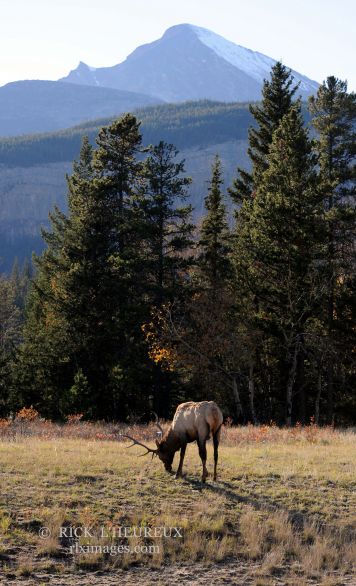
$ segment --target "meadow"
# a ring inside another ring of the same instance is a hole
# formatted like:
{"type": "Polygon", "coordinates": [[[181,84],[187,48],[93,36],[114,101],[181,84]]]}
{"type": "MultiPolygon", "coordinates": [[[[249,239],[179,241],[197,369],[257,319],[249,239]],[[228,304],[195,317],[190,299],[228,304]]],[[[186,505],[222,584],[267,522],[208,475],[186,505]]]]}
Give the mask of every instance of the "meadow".
{"type": "MultiPolygon", "coordinates": [[[[120,437],[120,433],[128,433],[151,445],[156,433],[154,425],[123,425],[85,422],[74,416],[64,425],[55,424],[25,412],[14,420],[0,420],[0,583],[32,585],[50,584],[67,586],[77,584],[197,584],[242,584],[258,586],[299,585],[343,586],[356,583],[353,564],[356,559],[355,524],[356,516],[355,431],[319,427],[314,424],[281,429],[275,426],[224,426],[219,453],[218,481],[201,484],[201,464],[195,444],[188,446],[182,479],[176,480],[165,472],[159,459],[137,457],[143,450],[120,437]]],[[[208,467],[212,472],[212,445],[208,441],[208,467]]]]}

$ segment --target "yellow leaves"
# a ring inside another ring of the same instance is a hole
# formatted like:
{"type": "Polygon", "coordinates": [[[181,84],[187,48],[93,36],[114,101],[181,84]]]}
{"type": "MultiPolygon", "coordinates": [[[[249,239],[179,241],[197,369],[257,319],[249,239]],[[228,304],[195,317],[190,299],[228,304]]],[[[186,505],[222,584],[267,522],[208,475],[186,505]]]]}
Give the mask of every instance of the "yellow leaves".
{"type": "Polygon", "coordinates": [[[152,347],[149,351],[148,354],[151,360],[157,364],[160,364],[164,369],[173,373],[176,360],[175,354],[172,349],[168,348],[160,347],[158,344],[154,343],[152,347]]]}
{"type": "Polygon", "coordinates": [[[149,323],[146,323],[141,325],[141,330],[144,334],[145,336],[145,340],[148,342],[153,339],[155,335],[153,331],[154,327],[153,321],[149,323]]]}
{"type": "Polygon", "coordinates": [[[173,372],[176,364],[177,358],[173,349],[162,344],[159,338],[159,322],[157,327],[153,321],[141,325],[141,330],[144,334],[146,342],[149,348],[148,353],[149,358],[156,364],[160,364],[163,369],[167,371],[173,372]]]}

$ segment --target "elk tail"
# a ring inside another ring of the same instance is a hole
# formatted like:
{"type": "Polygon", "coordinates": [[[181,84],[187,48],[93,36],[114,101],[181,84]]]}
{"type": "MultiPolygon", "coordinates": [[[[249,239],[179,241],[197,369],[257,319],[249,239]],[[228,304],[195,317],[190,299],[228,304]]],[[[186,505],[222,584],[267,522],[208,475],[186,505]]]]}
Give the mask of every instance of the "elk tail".
{"type": "Polygon", "coordinates": [[[219,437],[220,435],[221,429],[223,424],[221,423],[214,433],[213,432],[213,436],[219,437]]]}

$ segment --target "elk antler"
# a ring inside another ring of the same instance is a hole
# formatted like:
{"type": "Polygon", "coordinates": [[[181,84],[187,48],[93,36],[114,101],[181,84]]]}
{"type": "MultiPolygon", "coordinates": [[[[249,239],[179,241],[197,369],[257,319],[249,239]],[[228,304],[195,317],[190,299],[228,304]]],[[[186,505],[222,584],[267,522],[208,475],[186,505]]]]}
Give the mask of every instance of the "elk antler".
{"type": "Polygon", "coordinates": [[[148,454],[148,453],[152,453],[152,458],[159,451],[156,449],[152,449],[137,440],[131,436],[126,434],[121,434],[121,437],[126,437],[133,441],[133,444],[129,446],[126,446],[129,448],[135,446],[133,445],[138,445],[146,449],[148,451],[143,454],[138,455],[140,456],[144,456],[148,454]]]}
{"type": "Polygon", "coordinates": [[[154,412],[152,412],[155,417],[155,422],[162,436],[163,436],[164,433],[162,428],[160,424],[159,423],[158,417],[156,413],[154,412]]]}

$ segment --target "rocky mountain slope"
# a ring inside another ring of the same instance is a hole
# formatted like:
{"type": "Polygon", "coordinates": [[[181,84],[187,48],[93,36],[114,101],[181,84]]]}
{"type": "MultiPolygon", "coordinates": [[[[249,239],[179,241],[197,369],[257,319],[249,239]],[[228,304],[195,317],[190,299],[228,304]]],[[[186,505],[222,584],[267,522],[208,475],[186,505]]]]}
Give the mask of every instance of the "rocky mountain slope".
{"type": "MultiPolygon", "coordinates": [[[[188,24],[181,24],[169,28],[160,39],[139,47],[130,54],[125,61],[111,67],[93,68],[82,62],[61,81],[77,84],[122,89],[149,94],[171,102],[190,100],[208,99],[226,101],[252,101],[260,99],[263,79],[268,77],[275,60],[258,52],[240,46],[206,29],[188,24]]],[[[300,93],[304,99],[317,90],[318,83],[293,70],[295,81],[300,82],[300,93]]]]}

